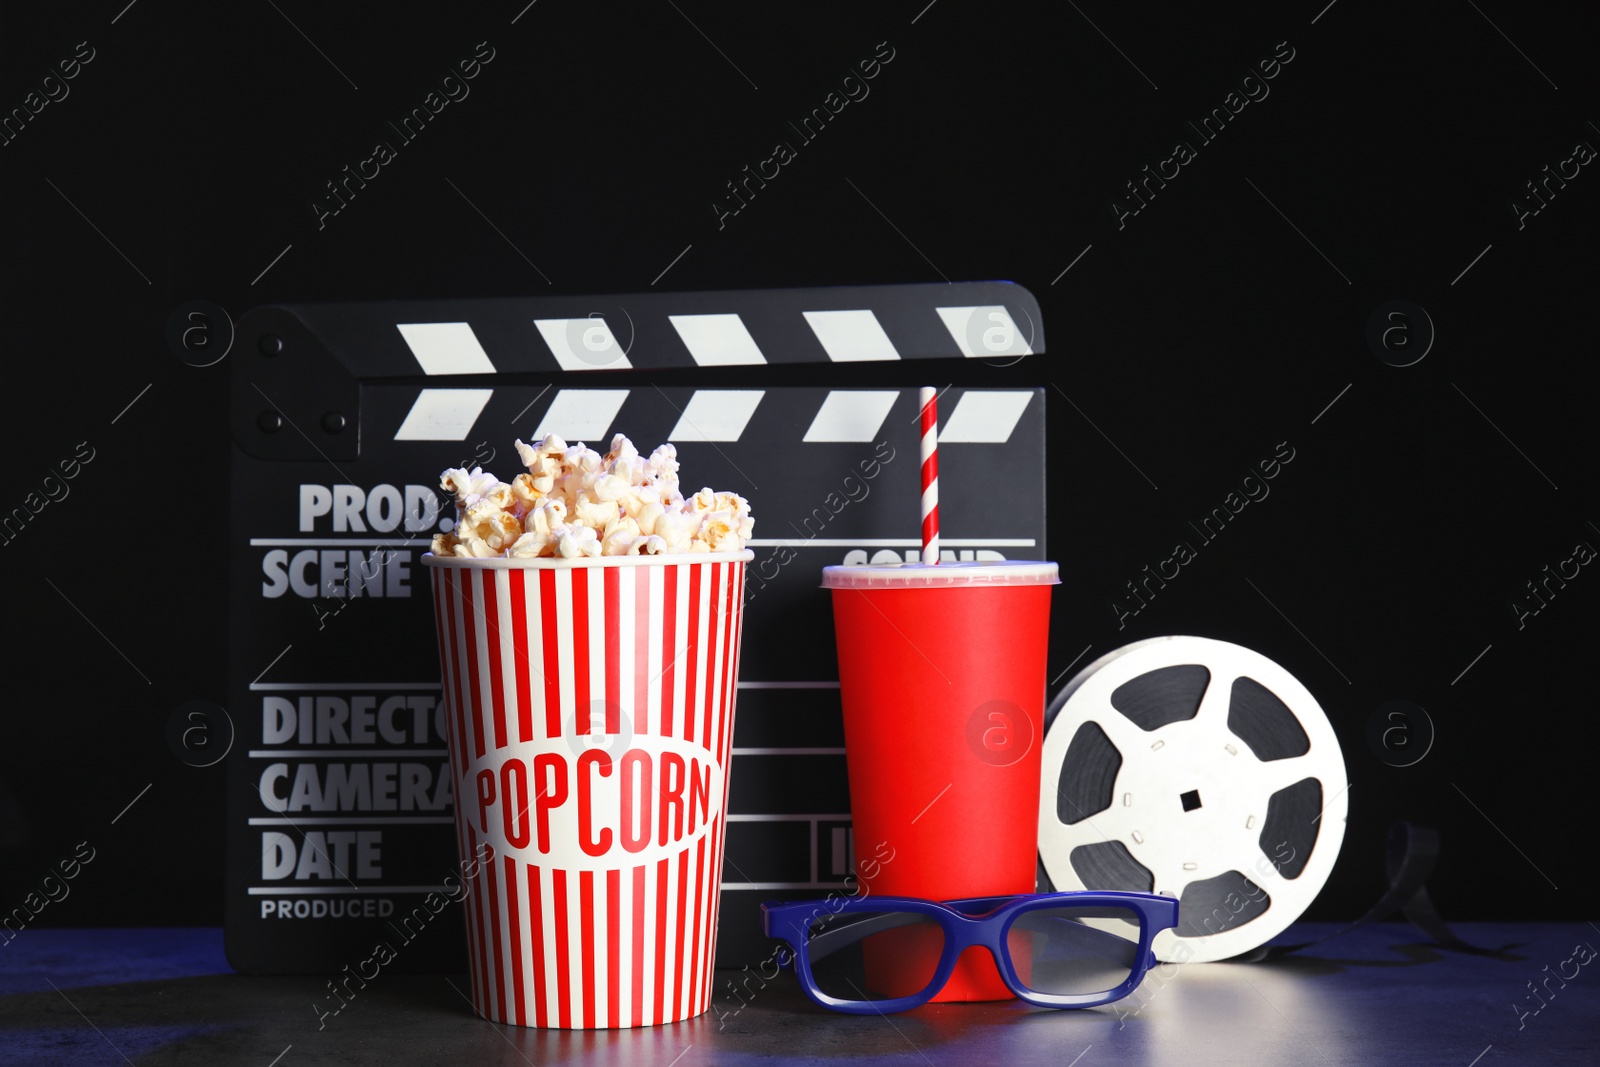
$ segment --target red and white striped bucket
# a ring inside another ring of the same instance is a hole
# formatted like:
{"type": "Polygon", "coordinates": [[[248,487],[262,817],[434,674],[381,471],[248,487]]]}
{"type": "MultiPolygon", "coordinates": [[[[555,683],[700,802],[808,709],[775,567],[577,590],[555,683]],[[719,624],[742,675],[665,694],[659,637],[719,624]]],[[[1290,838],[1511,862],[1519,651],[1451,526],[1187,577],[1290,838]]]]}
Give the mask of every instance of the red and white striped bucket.
{"type": "Polygon", "coordinates": [[[706,1012],[710,1004],[723,850],[727,773],[733,730],[745,565],[754,553],[731,553],[573,560],[422,558],[431,573],[442,667],[459,848],[467,877],[466,913],[473,1005],[484,1018],[527,1027],[616,1028],[675,1022],[706,1012]]]}

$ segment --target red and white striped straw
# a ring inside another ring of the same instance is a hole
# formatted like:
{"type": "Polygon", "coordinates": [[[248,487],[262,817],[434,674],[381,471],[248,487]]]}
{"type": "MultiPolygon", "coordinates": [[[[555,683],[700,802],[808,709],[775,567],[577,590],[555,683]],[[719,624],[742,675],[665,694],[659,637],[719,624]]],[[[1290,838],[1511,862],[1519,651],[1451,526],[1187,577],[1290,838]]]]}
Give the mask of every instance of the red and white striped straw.
{"type": "Polygon", "coordinates": [[[921,437],[921,505],[922,563],[927,564],[938,564],[940,560],[938,511],[937,416],[937,390],[930,387],[922,387],[919,394],[921,437]]]}

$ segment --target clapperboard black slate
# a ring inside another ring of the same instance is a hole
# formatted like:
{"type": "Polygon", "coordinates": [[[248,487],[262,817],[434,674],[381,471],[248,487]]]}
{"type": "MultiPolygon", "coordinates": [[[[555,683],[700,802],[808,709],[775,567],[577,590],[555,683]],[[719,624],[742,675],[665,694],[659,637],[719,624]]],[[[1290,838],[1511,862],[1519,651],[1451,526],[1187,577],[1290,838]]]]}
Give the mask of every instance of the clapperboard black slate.
{"type": "MultiPolygon", "coordinates": [[[[443,467],[481,465],[507,479],[519,469],[511,439],[554,433],[602,447],[624,431],[645,451],[669,439],[678,447],[688,489],[706,485],[747,495],[756,518],[732,765],[718,965],[756,964],[767,953],[756,916],[762,898],[818,894],[842,886],[854,863],[830,602],[818,583],[823,565],[917,558],[919,477],[916,389],[654,388],[631,369],[866,360],[1023,356],[1044,351],[1043,324],[1033,295],[1009,282],[847,288],[266,307],[241,318],[233,398],[230,704],[240,732],[229,761],[227,953],[240,971],[334,973],[369,956],[376,942],[408,943],[395,965],[413,971],[463,967],[461,924],[452,905],[427,929],[391,925],[457,872],[433,620],[421,555],[449,511],[436,483],[443,467]]],[[[941,400],[942,546],[949,558],[1038,558],[1044,553],[1044,414],[1041,390],[949,389],[941,400]]]]}

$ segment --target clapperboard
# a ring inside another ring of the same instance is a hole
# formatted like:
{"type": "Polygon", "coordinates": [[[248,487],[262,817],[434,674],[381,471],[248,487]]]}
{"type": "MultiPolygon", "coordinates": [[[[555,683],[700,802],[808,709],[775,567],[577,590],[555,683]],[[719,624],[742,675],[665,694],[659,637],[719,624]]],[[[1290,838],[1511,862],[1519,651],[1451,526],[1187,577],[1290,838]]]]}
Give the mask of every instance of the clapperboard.
{"type": "MultiPolygon", "coordinates": [[[[238,735],[229,757],[226,937],[227,957],[241,972],[337,974],[389,942],[400,970],[455,970],[466,963],[457,904],[439,912],[435,930],[395,924],[458,873],[432,606],[421,554],[452,512],[437,483],[443,467],[480,465],[507,480],[521,469],[511,441],[553,433],[603,449],[623,431],[643,450],[674,442],[688,492],[703,486],[745,494],[755,517],[731,770],[718,965],[740,967],[766,957],[757,914],[761,899],[815,895],[842,888],[855,865],[830,600],[819,584],[823,565],[915,560],[919,556],[917,389],[653,387],[638,371],[754,364],[818,364],[870,360],[1015,357],[1044,351],[1043,321],[1032,294],[1009,282],[262,307],[240,319],[233,382],[230,708],[238,735]]],[[[1041,558],[1044,552],[1044,401],[1040,389],[949,389],[941,399],[942,546],[948,559],[1041,558]]]]}

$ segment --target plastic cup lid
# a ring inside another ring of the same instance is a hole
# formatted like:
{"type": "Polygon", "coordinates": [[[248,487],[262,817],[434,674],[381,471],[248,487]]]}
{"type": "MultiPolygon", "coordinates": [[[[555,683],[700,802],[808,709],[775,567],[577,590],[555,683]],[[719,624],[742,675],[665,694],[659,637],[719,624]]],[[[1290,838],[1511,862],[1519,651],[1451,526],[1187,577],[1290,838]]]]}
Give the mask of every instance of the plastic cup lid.
{"type": "Polygon", "coordinates": [[[935,565],[917,563],[843,566],[839,565],[823,567],[822,587],[833,589],[888,589],[956,587],[978,585],[999,585],[1022,586],[1059,584],[1058,565],[1052,561],[946,561],[935,565]]]}

